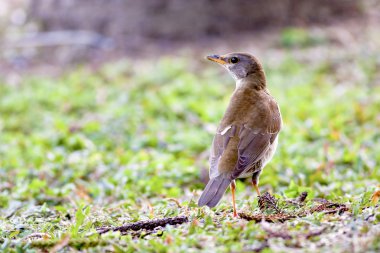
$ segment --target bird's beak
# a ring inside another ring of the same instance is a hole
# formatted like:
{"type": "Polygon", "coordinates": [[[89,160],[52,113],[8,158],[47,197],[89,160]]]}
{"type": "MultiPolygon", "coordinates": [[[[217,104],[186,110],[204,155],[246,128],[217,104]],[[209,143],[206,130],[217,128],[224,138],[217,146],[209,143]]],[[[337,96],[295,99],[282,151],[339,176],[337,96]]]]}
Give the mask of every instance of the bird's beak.
{"type": "Polygon", "coordinates": [[[218,55],[210,55],[206,57],[208,60],[216,62],[222,65],[228,64],[227,63],[224,58],[218,55]]]}

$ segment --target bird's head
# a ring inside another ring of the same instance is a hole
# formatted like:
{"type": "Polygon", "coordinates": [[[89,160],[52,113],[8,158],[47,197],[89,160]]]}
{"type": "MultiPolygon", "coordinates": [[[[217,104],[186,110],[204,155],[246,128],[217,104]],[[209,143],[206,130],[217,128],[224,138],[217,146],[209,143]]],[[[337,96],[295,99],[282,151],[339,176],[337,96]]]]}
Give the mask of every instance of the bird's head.
{"type": "Polygon", "coordinates": [[[243,79],[249,77],[253,77],[262,81],[265,85],[265,77],[264,72],[262,66],[258,60],[253,56],[249,54],[243,53],[231,53],[223,55],[210,55],[206,57],[208,60],[216,62],[228,70],[228,71],[235,80],[243,79]]]}

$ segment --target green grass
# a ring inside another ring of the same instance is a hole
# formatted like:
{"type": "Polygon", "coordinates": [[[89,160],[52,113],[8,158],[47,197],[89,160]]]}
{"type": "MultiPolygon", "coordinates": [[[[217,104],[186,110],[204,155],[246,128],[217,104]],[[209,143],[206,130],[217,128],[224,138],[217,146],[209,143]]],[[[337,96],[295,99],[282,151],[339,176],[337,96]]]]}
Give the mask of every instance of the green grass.
{"type": "MultiPolygon", "coordinates": [[[[281,199],[296,197],[301,191],[307,191],[310,198],[322,198],[347,204],[352,210],[344,216],[316,214],[286,222],[283,226],[292,233],[326,226],[329,231],[318,237],[288,240],[269,237],[262,224],[231,218],[231,197],[228,191],[220,205],[212,210],[195,206],[204,184],[201,180],[201,171],[207,168],[207,153],[217,125],[224,111],[234,87],[232,79],[215,65],[198,62],[189,62],[182,58],[163,58],[155,62],[144,61],[132,63],[128,60],[109,64],[97,71],[91,71],[84,67],[66,74],[59,78],[25,77],[18,87],[2,82],[0,86],[0,232],[1,251],[38,252],[38,242],[26,239],[31,233],[43,233],[46,241],[59,242],[67,236],[72,240],[88,240],[93,243],[77,244],[77,249],[93,252],[108,250],[118,252],[151,251],[160,252],[234,252],[251,251],[260,246],[267,238],[269,246],[261,252],[279,252],[296,248],[328,250],[335,252],[347,252],[351,243],[362,249],[375,251],[380,250],[380,208],[370,204],[369,199],[379,182],[380,140],[380,87],[372,84],[376,69],[375,62],[364,59],[355,65],[355,69],[365,77],[364,82],[342,79],[330,62],[308,64],[289,57],[274,66],[265,66],[269,89],[280,105],[284,121],[277,154],[261,175],[260,190],[273,192],[281,199]],[[185,215],[191,218],[191,223],[164,228],[161,236],[151,235],[141,238],[113,233],[97,236],[95,228],[103,226],[118,226],[133,221],[185,215]],[[345,236],[337,236],[344,228],[348,231],[345,236]],[[326,238],[336,238],[330,243],[326,243],[326,238]],[[177,206],[173,199],[178,200],[182,207],[177,206]]],[[[247,181],[238,181],[237,205],[240,210],[258,212],[257,198],[247,181]]]]}

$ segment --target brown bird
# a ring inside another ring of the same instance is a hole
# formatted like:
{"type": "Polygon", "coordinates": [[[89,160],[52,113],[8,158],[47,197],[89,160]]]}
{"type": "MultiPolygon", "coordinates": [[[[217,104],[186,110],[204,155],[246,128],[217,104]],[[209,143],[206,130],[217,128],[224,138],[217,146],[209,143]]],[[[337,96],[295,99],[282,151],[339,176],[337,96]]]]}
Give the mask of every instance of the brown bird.
{"type": "Polygon", "coordinates": [[[204,190],[198,202],[199,207],[206,205],[210,207],[216,206],[230,184],[231,188],[233,205],[233,216],[237,217],[235,198],[235,178],[241,178],[252,177],[252,184],[259,197],[261,195],[258,187],[259,177],[264,167],[271,159],[275,152],[278,141],[278,135],[282,125],[282,121],[279,108],[275,100],[269,93],[266,87],[265,73],[261,64],[255,57],[244,53],[231,53],[222,56],[214,55],[207,56],[207,59],[218,63],[229,71],[236,82],[236,88],[233,93],[226,111],[219,125],[212,144],[211,153],[209,160],[210,166],[209,174],[210,180],[204,190]]]}

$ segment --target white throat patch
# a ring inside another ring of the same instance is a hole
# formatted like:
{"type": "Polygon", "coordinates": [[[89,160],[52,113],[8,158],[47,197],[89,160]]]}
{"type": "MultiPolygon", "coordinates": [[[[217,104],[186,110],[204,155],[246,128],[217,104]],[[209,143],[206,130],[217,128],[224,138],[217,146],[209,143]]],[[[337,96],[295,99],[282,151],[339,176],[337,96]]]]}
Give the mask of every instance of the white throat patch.
{"type": "Polygon", "coordinates": [[[241,88],[243,84],[243,79],[236,79],[236,88],[235,89],[241,88]]]}

